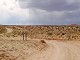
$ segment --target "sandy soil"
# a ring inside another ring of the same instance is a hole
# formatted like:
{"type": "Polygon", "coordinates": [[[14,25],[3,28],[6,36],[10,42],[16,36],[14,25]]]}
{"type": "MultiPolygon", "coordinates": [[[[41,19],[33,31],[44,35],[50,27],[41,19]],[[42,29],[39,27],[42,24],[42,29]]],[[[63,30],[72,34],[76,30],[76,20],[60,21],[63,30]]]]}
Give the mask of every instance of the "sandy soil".
{"type": "Polygon", "coordinates": [[[42,51],[45,51],[46,50],[47,44],[42,43],[39,41],[34,41],[30,40],[26,41],[16,40],[0,40],[0,60],[27,60],[30,56],[42,51]]]}
{"type": "MultiPolygon", "coordinates": [[[[5,39],[4,35],[2,38],[4,39],[0,39],[0,60],[80,60],[80,41],[69,41],[65,42],[53,40],[45,40],[46,43],[43,43],[39,40],[37,40],[33,39],[35,40],[31,39],[32,40],[29,39],[28,41],[24,41],[20,38],[22,37],[17,37],[12,39],[12,37],[8,37],[5,39]]],[[[12,29],[8,28],[7,29],[7,33],[13,32],[12,31],[12,29]]]]}
{"type": "Polygon", "coordinates": [[[13,30],[10,28],[5,28],[7,29],[7,33],[11,33],[13,30]]]}
{"type": "Polygon", "coordinates": [[[65,43],[67,42],[54,41],[46,41],[49,46],[49,47],[45,52],[41,52],[37,54],[32,55],[28,60],[80,60],[80,42],[70,42],[72,43],[69,42],[65,43]]]}
{"type": "Polygon", "coordinates": [[[15,41],[13,40],[9,41],[11,40],[6,41],[8,40],[4,40],[2,41],[1,39],[0,44],[0,60],[4,59],[5,60],[80,60],[80,41],[74,41],[68,42],[54,41],[46,41],[46,43],[41,43],[41,42],[34,40],[36,41],[30,40],[32,41],[28,40],[30,41],[15,41]]]}

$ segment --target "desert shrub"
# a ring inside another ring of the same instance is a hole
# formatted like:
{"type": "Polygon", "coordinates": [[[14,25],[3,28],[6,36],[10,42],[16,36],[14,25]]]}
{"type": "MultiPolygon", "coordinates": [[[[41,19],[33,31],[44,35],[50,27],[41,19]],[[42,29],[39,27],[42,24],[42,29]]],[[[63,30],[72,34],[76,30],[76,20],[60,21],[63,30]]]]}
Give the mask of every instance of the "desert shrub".
{"type": "Polygon", "coordinates": [[[67,34],[67,39],[70,40],[71,40],[71,35],[69,34],[67,34]]]}
{"type": "Polygon", "coordinates": [[[67,33],[62,33],[62,35],[65,35],[67,33]]]}
{"type": "MultiPolygon", "coordinates": [[[[0,60],[14,60],[14,58],[12,58],[13,56],[6,52],[7,51],[1,50],[0,51],[0,60]]],[[[15,58],[15,60],[16,60],[16,59],[15,58]]]]}
{"type": "Polygon", "coordinates": [[[4,26],[0,26],[0,34],[8,32],[7,31],[7,30],[4,26]]]}
{"type": "Polygon", "coordinates": [[[22,35],[22,32],[18,30],[13,30],[12,34],[17,35],[22,35]]]}
{"type": "Polygon", "coordinates": [[[54,35],[50,32],[48,32],[47,35],[54,35]]]}
{"type": "Polygon", "coordinates": [[[47,43],[43,40],[39,41],[42,43],[47,43]]]}

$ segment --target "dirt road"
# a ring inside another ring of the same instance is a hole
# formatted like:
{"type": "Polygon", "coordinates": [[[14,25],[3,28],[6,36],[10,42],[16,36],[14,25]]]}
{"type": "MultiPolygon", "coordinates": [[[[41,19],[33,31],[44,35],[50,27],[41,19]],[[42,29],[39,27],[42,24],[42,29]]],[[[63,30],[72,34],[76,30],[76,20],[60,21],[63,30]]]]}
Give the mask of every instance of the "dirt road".
{"type": "Polygon", "coordinates": [[[49,46],[49,47],[46,51],[35,54],[31,56],[30,57],[28,60],[80,60],[80,42],[75,42],[77,41],[73,42],[68,42],[70,43],[66,42],[54,41],[46,41],[49,46]]]}

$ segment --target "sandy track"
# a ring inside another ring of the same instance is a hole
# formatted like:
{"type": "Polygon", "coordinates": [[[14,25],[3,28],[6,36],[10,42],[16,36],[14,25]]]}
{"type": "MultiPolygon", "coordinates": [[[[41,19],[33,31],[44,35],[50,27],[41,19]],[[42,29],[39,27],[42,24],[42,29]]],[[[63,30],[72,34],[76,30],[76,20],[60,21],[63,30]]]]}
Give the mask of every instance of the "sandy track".
{"type": "Polygon", "coordinates": [[[10,28],[5,28],[7,29],[7,33],[11,33],[13,30],[10,28]]]}
{"type": "Polygon", "coordinates": [[[65,43],[67,42],[53,41],[46,41],[49,46],[49,47],[46,51],[42,52],[40,52],[31,56],[29,56],[31,57],[27,59],[30,60],[80,60],[80,42],[78,42],[74,43],[76,42],[72,43],[74,42],[69,43],[71,42],[67,43],[69,42],[65,43]]]}

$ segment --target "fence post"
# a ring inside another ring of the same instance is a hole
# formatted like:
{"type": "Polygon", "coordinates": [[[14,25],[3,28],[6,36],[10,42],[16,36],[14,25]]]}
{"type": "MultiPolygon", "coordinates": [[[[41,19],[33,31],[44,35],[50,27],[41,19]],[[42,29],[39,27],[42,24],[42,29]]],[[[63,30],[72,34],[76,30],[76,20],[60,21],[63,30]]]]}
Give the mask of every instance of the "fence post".
{"type": "Polygon", "coordinates": [[[22,36],[23,40],[25,40],[24,33],[25,32],[22,32],[22,36]]]}
{"type": "Polygon", "coordinates": [[[27,40],[27,32],[26,31],[24,32],[23,30],[22,34],[23,36],[23,40],[27,40]]]}
{"type": "Polygon", "coordinates": [[[27,32],[25,32],[25,40],[27,40],[27,32]]]}

